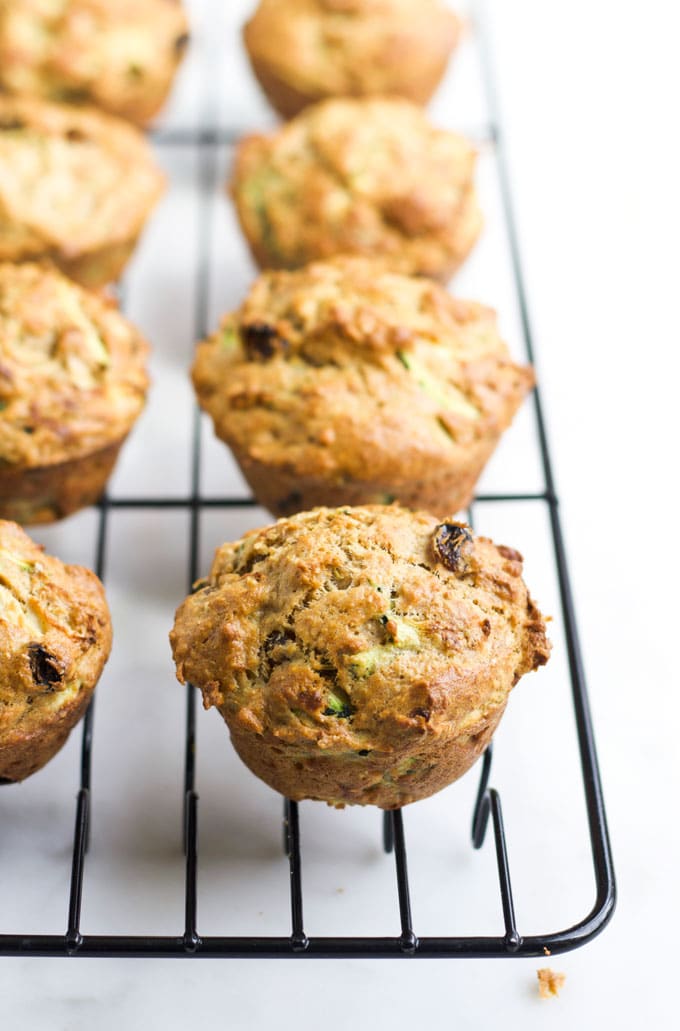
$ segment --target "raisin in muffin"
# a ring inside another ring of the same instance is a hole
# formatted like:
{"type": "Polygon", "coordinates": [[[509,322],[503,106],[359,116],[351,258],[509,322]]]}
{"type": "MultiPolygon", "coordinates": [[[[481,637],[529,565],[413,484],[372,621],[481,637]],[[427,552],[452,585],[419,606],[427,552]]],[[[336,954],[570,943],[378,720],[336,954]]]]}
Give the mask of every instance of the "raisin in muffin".
{"type": "Polygon", "coordinates": [[[314,507],[394,501],[446,515],[468,505],[481,470],[533,383],[532,369],[515,364],[498,333],[495,313],[479,304],[452,298],[441,286],[425,278],[409,277],[387,271],[373,260],[359,258],[339,258],[295,271],[262,273],[239,310],[225,317],[218,332],[198,347],[192,376],[200,405],[212,416],[216,432],[232,449],[258,500],[277,516],[314,507]]]}
{"type": "Polygon", "coordinates": [[[447,279],[468,255],[481,229],[481,220],[473,185],[476,150],[457,134],[434,128],[419,107],[403,99],[332,99],[313,106],[272,134],[247,136],[237,147],[231,188],[240,222],[255,259],[261,267],[296,268],[312,260],[347,253],[382,256],[397,271],[447,279]]]}
{"type": "Polygon", "coordinates": [[[335,96],[398,95],[420,104],[426,104],[439,83],[460,34],[460,21],[441,0],[288,0],[263,0],[244,28],[244,39],[255,75],[274,108],[289,119],[311,103],[335,96]]]}
{"type": "Polygon", "coordinates": [[[145,368],[148,346],[137,330],[118,313],[113,301],[88,292],[46,265],[0,263],[0,517],[26,523],[53,521],[95,501],[102,492],[124,440],[143,407],[148,381],[145,368]]]}
{"type": "Polygon", "coordinates": [[[389,810],[431,795],[462,775],[485,749],[503,713],[510,690],[525,673],[547,662],[550,649],[543,620],[521,579],[522,559],[518,552],[473,535],[464,525],[395,507],[370,506],[305,512],[218,548],[209,578],[179,607],[171,640],[179,679],[200,687],[206,707],[216,706],[228,724],[235,750],[256,775],[290,799],[318,799],[334,805],[372,804],[389,810]]]}
{"type": "Polygon", "coordinates": [[[71,103],[89,103],[141,124],[148,122],[164,103],[188,40],[186,16],[179,0],[63,0],[0,0],[0,88],[15,94],[71,103]]]}
{"type": "Polygon", "coordinates": [[[91,109],[52,104],[34,100],[0,96],[0,260],[19,261],[49,257],[75,280],[95,288],[117,279],[131,254],[148,215],[163,190],[164,179],[142,134],[124,121],[91,109]]]}
{"type": "Polygon", "coordinates": [[[65,565],[58,559],[47,555],[13,522],[0,521],[0,781],[20,781],[42,767],[64,744],[71,730],[84,713],[108,657],[111,645],[111,623],[102,584],[92,572],[79,566],[65,565]]]}

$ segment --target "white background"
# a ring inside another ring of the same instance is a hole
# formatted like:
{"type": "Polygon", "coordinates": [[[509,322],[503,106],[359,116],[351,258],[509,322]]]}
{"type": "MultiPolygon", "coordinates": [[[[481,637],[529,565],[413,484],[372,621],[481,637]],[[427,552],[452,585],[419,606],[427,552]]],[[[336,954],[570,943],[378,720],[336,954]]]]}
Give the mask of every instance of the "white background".
{"type": "MultiPolygon", "coordinates": [[[[620,892],[614,921],[594,943],[550,962],[569,979],[559,1000],[539,1001],[535,986],[536,961],[128,961],[8,959],[0,961],[3,1026],[74,1031],[128,1027],[324,1027],[330,1031],[371,1027],[539,1028],[674,1027],[679,854],[677,824],[678,757],[676,475],[678,211],[676,19],[672,2],[487,0],[543,392],[569,550],[620,892]]],[[[178,934],[182,919],[182,859],[178,846],[184,696],[174,682],[165,636],[186,585],[185,516],[114,515],[111,527],[107,584],[115,622],[116,648],[98,691],[95,742],[92,848],[86,865],[83,931],[178,934]]],[[[555,930],[586,914],[592,889],[560,627],[556,619],[551,666],[519,685],[498,737],[493,779],[503,796],[520,931],[555,930]]],[[[161,151],[173,184],[127,276],[127,309],[154,343],[154,392],[114,480],[113,493],[186,494],[188,484],[191,395],[186,378],[194,331],[197,168],[191,150],[161,151]]],[[[200,880],[199,929],[205,933],[285,933],[287,929],[286,866],[279,850],[279,801],[236,763],[217,715],[199,713],[200,880]]],[[[46,770],[0,796],[0,928],[4,931],[63,931],[79,741],[78,735],[46,770]]],[[[405,812],[417,932],[500,933],[492,850],[473,855],[466,838],[476,778],[473,774],[438,797],[405,812]]],[[[398,933],[392,862],[380,855],[378,819],[372,811],[338,812],[302,805],[308,933],[398,933]]],[[[237,28],[250,4],[194,0],[196,43],[166,118],[173,125],[190,125],[200,116],[200,53],[223,55],[208,101],[223,123],[259,127],[273,122],[240,53],[237,28]]],[[[521,355],[521,341],[491,151],[482,147],[479,176],[488,229],[454,289],[498,306],[509,344],[521,355]]],[[[525,551],[527,579],[546,611],[558,612],[542,510],[529,508],[480,509],[480,527],[525,551]]],[[[208,321],[238,301],[253,273],[222,192],[216,193],[208,321]]],[[[436,121],[476,133],[486,121],[474,46],[468,41],[431,109],[436,121]]],[[[518,421],[485,478],[484,489],[536,489],[537,473],[529,409],[518,421]]],[[[64,558],[92,562],[95,518],[89,512],[35,535],[64,558]]],[[[225,452],[206,429],[202,489],[212,494],[242,489],[225,452]]],[[[204,519],[202,565],[216,543],[264,519],[256,512],[204,519]]]]}

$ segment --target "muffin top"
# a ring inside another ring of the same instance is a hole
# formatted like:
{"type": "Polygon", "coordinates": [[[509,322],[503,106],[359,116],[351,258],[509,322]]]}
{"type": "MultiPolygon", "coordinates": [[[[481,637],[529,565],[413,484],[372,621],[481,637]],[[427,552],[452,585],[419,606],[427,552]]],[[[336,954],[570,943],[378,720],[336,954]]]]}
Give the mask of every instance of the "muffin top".
{"type": "Polygon", "coordinates": [[[498,333],[495,312],[476,303],[454,299],[439,285],[427,279],[394,274],[375,261],[359,258],[340,258],[292,272],[267,272],[258,277],[241,309],[225,317],[218,332],[198,347],[192,374],[200,403],[213,416],[218,434],[239,451],[259,461],[284,466],[300,475],[398,480],[419,461],[447,463],[476,442],[502,431],[533,382],[532,369],[515,365],[498,333]]]}
{"type": "Polygon", "coordinates": [[[522,558],[517,552],[475,536],[462,524],[391,506],[367,506],[354,508],[318,509],[286,519],[218,549],[208,579],[180,606],[171,638],[179,678],[201,688],[206,706],[218,706],[232,728],[273,736],[289,746],[315,744],[331,754],[366,750],[403,751],[404,742],[443,730],[474,734],[491,710],[502,708],[510,688],[526,672],[546,663],[550,648],[543,621],[521,578],[522,558]]]}
{"type": "Polygon", "coordinates": [[[29,467],[53,464],[93,452],[125,436],[142,409],[148,382],[145,366],[149,347],[136,329],[119,314],[113,301],[83,289],[47,265],[0,263],[0,467],[29,467]]]}
{"type": "Polygon", "coordinates": [[[480,224],[472,183],[477,152],[467,140],[451,132],[434,128],[419,107],[405,100],[392,98],[346,99],[333,99],[312,106],[269,136],[256,135],[245,138],[237,147],[232,189],[241,223],[258,261],[267,267],[295,268],[310,260],[340,253],[379,254],[398,270],[440,277],[462,260],[476,238],[480,224]]]}
{"type": "Polygon", "coordinates": [[[142,123],[153,115],[164,99],[169,82],[188,42],[186,17],[180,0],[67,0],[0,0],[0,86],[12,93],[71,103],[90,103],[142,123]]]}
{"type": "Polygon", "coordinates": [[[422,77],[431,80],[432,66],[446,59],[458,40],[460,25],[458,17],[439,0],[289,0],[284,5],[278,0],[261,0],[257,10],[244,29],[245,40],[254,60],[263,62],[301,94],[316,97],[394,93],[408,95],[408,82],[422,77]]]}
{"type": "Polygon", "coordinates": [[[0,745],[16,733],[27,739],[45,722],[54,720],[61,709],[71,707],[82,690],[94,685],[108,656],[111,645],[111,624],[102,584],[92,572],[79,566],[65,565],[57,559],[47,555],[14,522],[0,521],[0,745]]]}
{"type": "Polygon", "coordinates": [[[162,192],[164,179],[142,134],[124,121],[88,108],[77,108],[28,99],[0,96],[0,260],[23,260],[39,256],[69,259],[113,245],[127,243],[137,236],[148,213],[162,192]]]}

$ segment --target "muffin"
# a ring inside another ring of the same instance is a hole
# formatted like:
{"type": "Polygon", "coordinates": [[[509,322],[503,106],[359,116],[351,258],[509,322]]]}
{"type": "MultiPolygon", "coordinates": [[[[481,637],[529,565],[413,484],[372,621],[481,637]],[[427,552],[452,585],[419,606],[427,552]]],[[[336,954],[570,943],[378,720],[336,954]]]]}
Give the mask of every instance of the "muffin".
{"type": "Polygon", "coordinates": [[[462,775],[486,748],[505,708],[509,692],[523,674],[547,662],[550,649],[543,620],[521,579],[522,559],[518,552],[473,535],[465,525],[396,507],[370,506],[305,512],[218,548],[209,577],[178,609],[171,639],[179,679],[201,689],[205,707],[216,706],[226,721],[237,753],[256,775],[288,798],[323,800],[335,806],[367,803],[391,810],[433,794],[462,775]]]}
{"type": "Polygon", "coordinates": [[[179,0],[53,0],[0,0],[0,88],[12,93],[48,100],[91,104],[140,124],[148,122],[164,103],[178,65],[188,43],[187,20],[179,0]]]}
{"type": "Polygon", "coordinates": [[[481,230],[481,218],[472,182],[477,153],[469,142],[454,133],[433,128],[420,108],[403,99],[331,99],[310,108],[272,134],[247,136],[237,147],[231,188],[241,226],[257,263],[262,267],[294,268],[344,252],[381,256],[397,271],[447,279],[469,253],[481,230]]]}
{"type": "Polygon", "coordinates": [[[308,105],[330,97],[345,96],[401,96],[420,104],[427,103],[442,77],[449,58],[458,41],[461,26],[458,17],[440,0],[287,0],[261,0],[257,10],[244,27],[244,40],[255,75],[273,107],[286,118],[293,117],[308,105]]]}
{"type": "Polygon", "coordinates": [[[13,522],[0,521],[0,781],[20,781],[41,768],[64,744],[71,730],[83,715],[110,652],[112,631],[103,586],[92,572],[79,566],[65,565],[58,559],[47,555],[13,522]]]}
{"type": "Polygon", "coordinates": [[[163,190],[164,179],[142,134],[124,121],[97,111],[25,99],[0,96],[0,261],[50,258],[73,278],[87,286],[99,287],[118,278],[131,254],[148,215],[163,190]]]}
{"type": "Polygon", "coordinates": [[[90,293],[46,265],[0,263],[0,517],[23,523],[50,522],[96,501],[104,488],[122,444],[143,407],[148,380],[145,368],[148,346],[137,330],[121,316],[112,300],[90,293]]]}
{"type": "Polygon", "coordinates": [[[256,281],[240,309],[224,317],[219,331],[198,347],[192,375],[199,403],[212,417],[217,435],[231,447],[259,502],[278,516],[314,507],[394,501],[446,515],[468,505],[482,469],[534,381],[532,369],[515,364],[499,334],[494,312],[476,303],[455,299],[431,280],[392,273],[369,258],[339,258],[292,272],[266,272],[256,281]]]}

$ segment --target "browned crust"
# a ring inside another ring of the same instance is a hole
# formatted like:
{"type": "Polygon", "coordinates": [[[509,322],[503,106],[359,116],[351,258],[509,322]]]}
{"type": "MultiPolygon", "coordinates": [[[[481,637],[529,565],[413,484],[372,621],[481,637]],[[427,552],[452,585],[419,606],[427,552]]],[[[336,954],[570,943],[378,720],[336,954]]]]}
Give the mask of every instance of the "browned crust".
{"type": "Polygon", "coordinates": [[[461,265],[479,237],[483,222],[473,184],[476,150],[458,135],[433,128],[419,108],[406,100],[393,98],[343,98],[314,104],[270,136],[252,135],[243,139],[237,147],[230,187],[238,218],[254,259],[261,268],[293,269],[340,254],[361,254],[380,258],[396,271],[446,281],[461,265]]]}
{"type": "Polygon", "coordinates": [[[127,122],[93,108],[72,106],[0,94],[0,161],[7,163],[7,174],[0,179],[0,259],[19,262],[48,258],[79,282],[95,289],[118,278],[136,243],[149,214],[163,192],[165,180],[143,135],[127,122]],[[58,182],[60,202],[55,205],[50,192],[52,181],[58,182]],[[36,174],[36,152],[41,155],[40,175],[36,174]]]}
{"type": "Polygon", "coordinates": [[[481,471],[534,381],[532,369],[514,364],[498,331],[495,314],[483,305],[454,298],[431,280],[398,275],[365,258],[338,258],[291,272],[268,272],[258,278],[240,309],[225,316],[218,332],[198,347],[192,375],[200,405],[213,417],[216,434],[230,446],[258,501],[277,516],[316,507],[397,502],[444,516],[467,506],[481,471]]]}
{"type": "Polygon", "coordinates": [[[306,1],[287,4],[285,9],[263,2],[243,28],[244,41],[254,74],[272,106],[285,118],[292,118],[311,104],[334,96],[400,96],[422,105],[426,104],[439,84],[459,39],[461,24],[453,12],[440,4],[429,4],[425,12],[419,0],[414,1],[407,21],[397,5],[391,9],[387,3],[379,13],[355,3],[352,10],[346,5],[340,16],[329,6],[306,1]],[[310,42],[309,29],[311,19],[316,21],[315,39],[318,49],[310,42]],[[299,31],[302,23],[305,33],[299,31]]]}
{"type": "Polygon", "coordinates": [[[11,782],[19,782],[41,769],[65,744],[72,730],[84,715],[93,693],[96,681],[81,690],[73,702],[60,708],[55,714],[40,725],[27,732],[19,729],[8,735],[3,733],[0,739],[0,780],[11,782]]]}
{"type": "Polygon", "coordinates": [[[11,520],[24,525],[47,523],[64,518],[83,508],[93,504],[100,498],[113,471],[123,442],[124,438],[93,453],[71,460],[33,468],[22,468],[0,467],[0,519],[11,520]]]}
{"type": "Polygon", "coordinates": [[[201,688],[205,707],[216,706],[229,726],[235,748],[246,764],[273,788],[294,799],[311,798],[337,805],[368,803],[391,809],[430,795],[463,774],[484,750],[503,712],[510,691],[523,674],[546,663],[550,650],[543,620],[521,579],[522,557],[514,550],[473,535],[465,525],[396,507],[317,509],[274,524],[218,549],[210,575],[178,609],[171,639],[178,677],[201,688]]]}
{"type": "Polygon", "coordinates": [[[164,104],[188,40],[188,23],[182,4],[177,0],[67,0],[59,4],[46,4],[40,0],[0,0],[0,88],[14,94],[77,104],[88,103],[141,125],[147,124],[164,104]]]}
{"type": "Polygon", "coordinates": [[[70,731],[84,713],[110,652],[112,635],[110,618],[102,585],[91,571],[79,566],[66,565],[46,554],[15,523],[0,520],[0,717],[0,780],[19,781],[41,768],[64,744],[70,731]]]}

